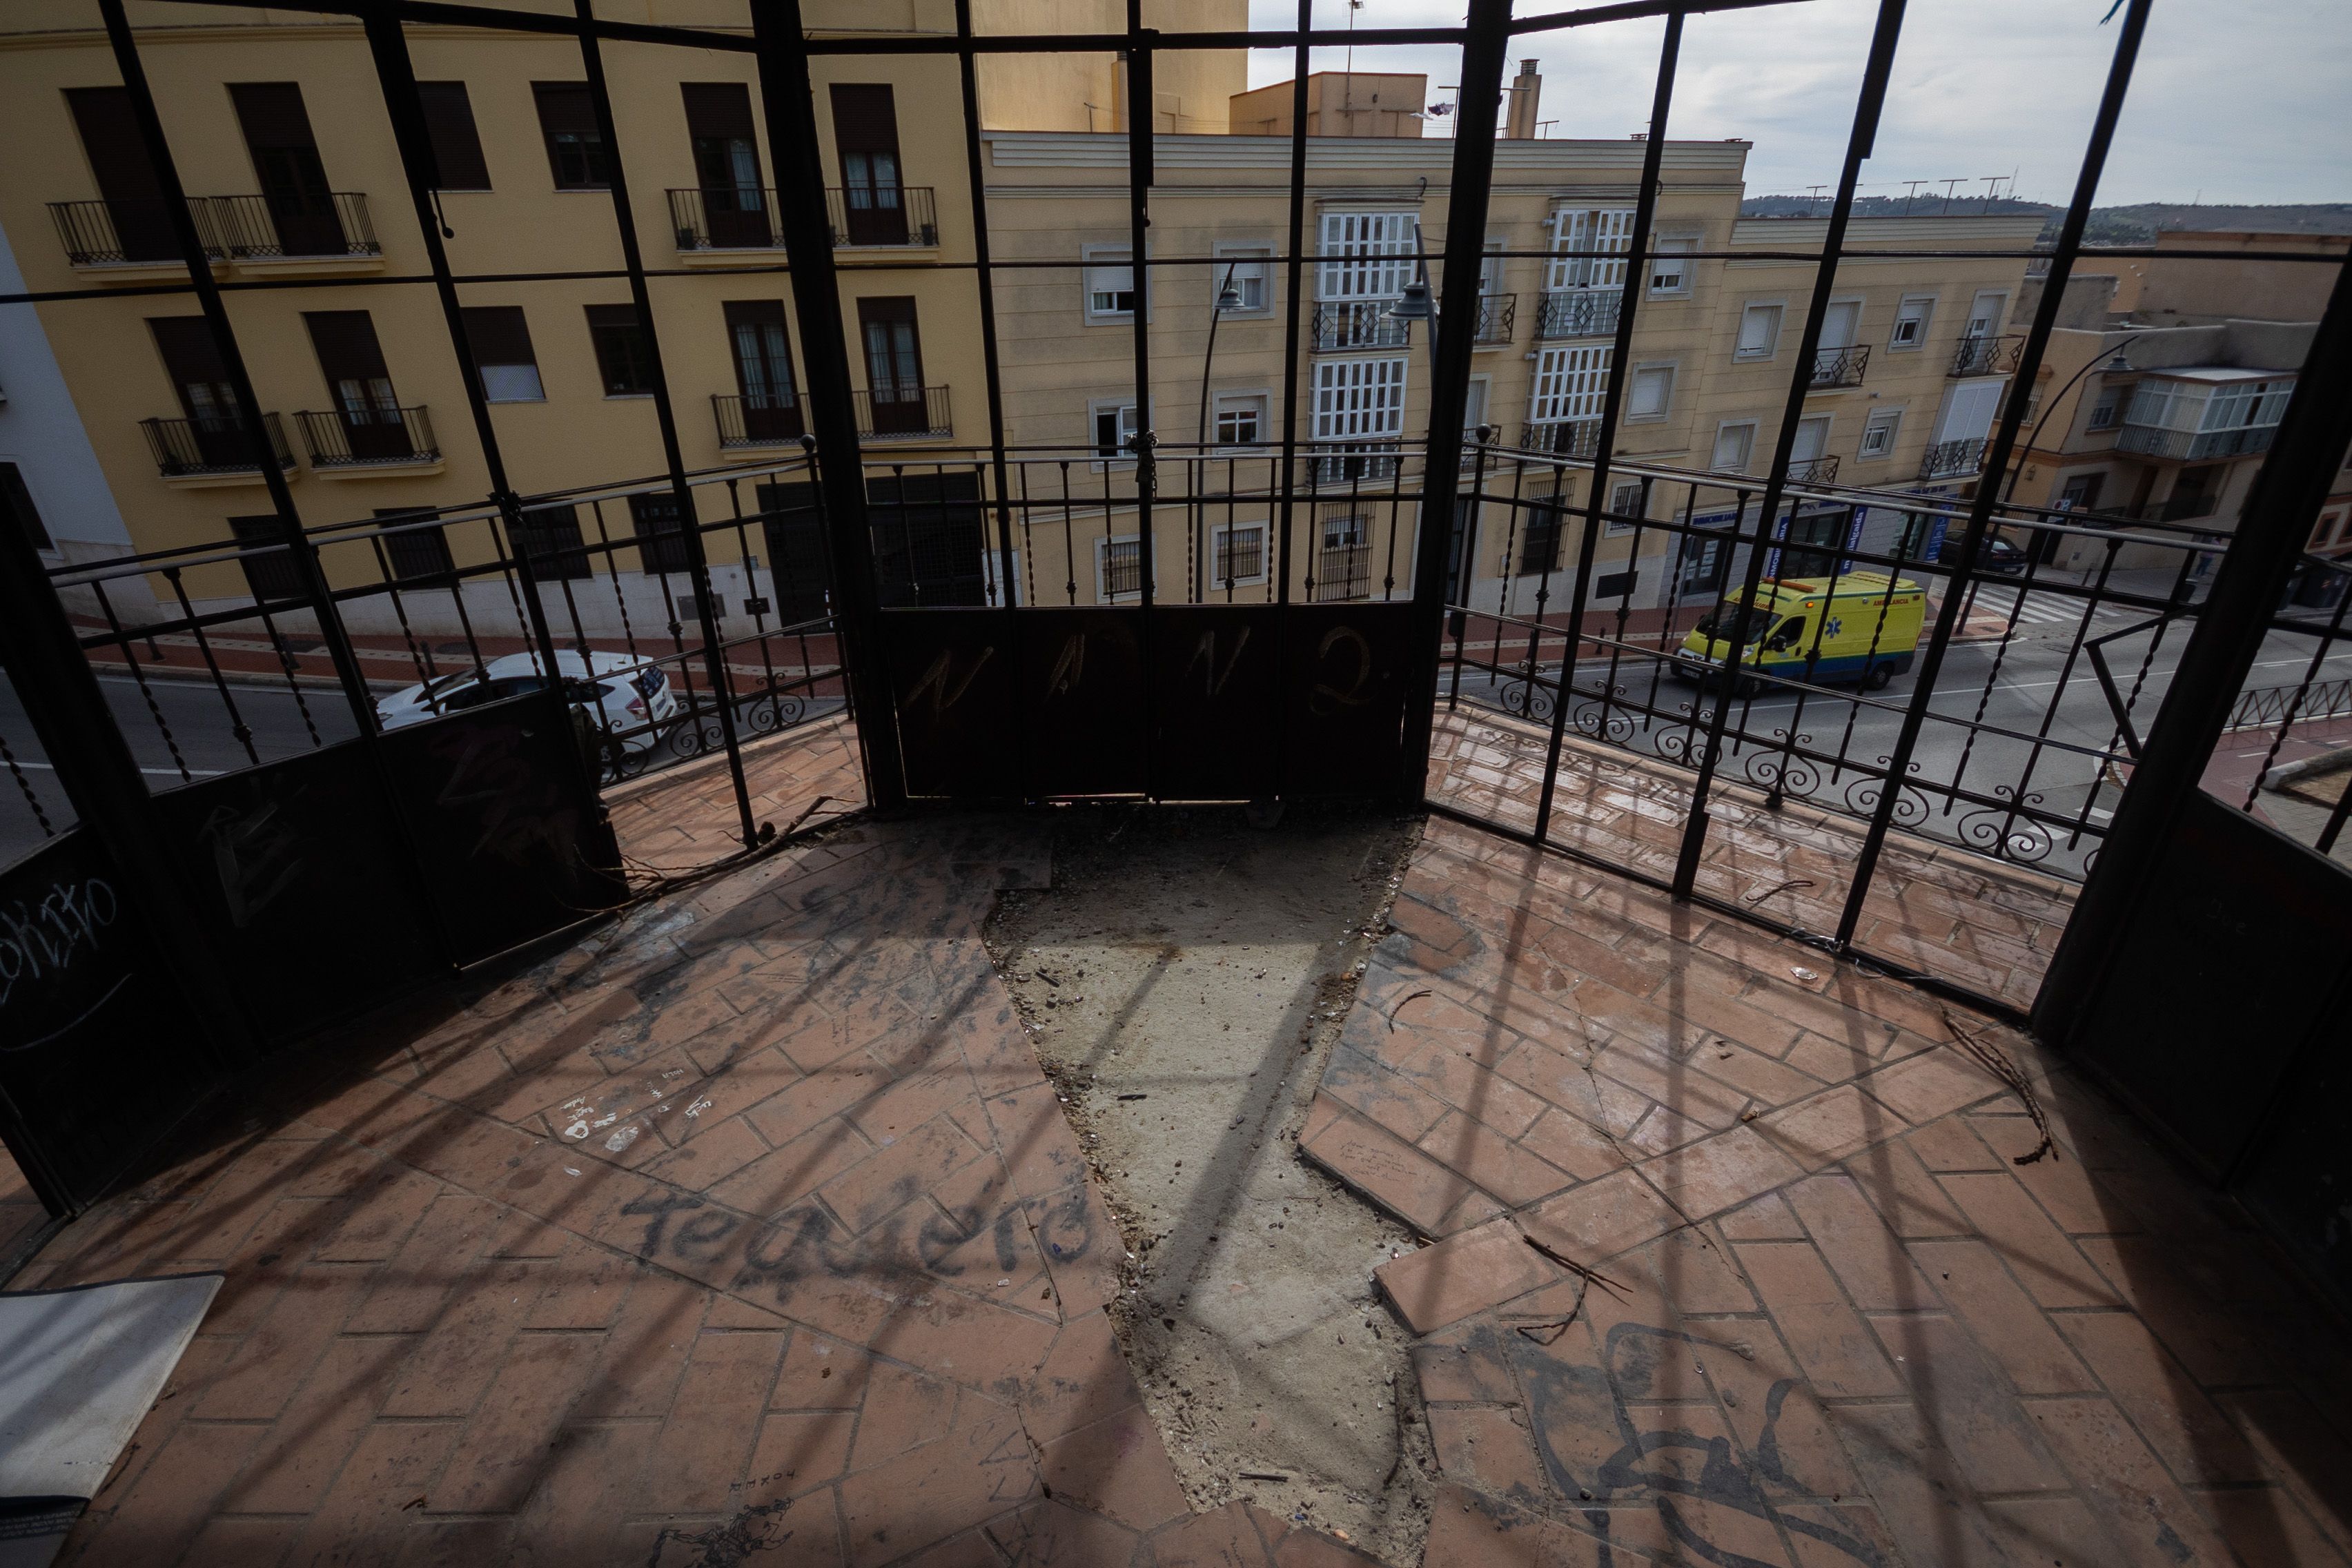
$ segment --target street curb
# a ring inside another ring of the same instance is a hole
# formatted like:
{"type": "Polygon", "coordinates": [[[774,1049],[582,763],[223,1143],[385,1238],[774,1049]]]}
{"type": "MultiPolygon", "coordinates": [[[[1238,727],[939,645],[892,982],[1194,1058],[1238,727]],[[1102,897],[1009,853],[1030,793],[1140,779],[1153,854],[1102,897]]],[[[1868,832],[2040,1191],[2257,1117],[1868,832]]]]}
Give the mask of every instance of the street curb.
{"type": "Polygon", "coordinates": [[[2263,775],[2262,787],[2273,790],[2296,778],[2323,775],[2352,768],[2352,742],[2329,750],[2272,768],[2263,775]]]}

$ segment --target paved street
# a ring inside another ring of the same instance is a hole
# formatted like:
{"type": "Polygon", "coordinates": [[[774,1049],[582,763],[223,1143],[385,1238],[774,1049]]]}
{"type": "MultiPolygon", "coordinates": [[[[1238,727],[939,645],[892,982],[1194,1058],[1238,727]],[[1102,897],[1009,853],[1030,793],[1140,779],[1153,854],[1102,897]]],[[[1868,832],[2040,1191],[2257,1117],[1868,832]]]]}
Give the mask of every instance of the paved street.
{"type": "MultiPolygon", "coordinates": [[[[2114,778],[2092,799],[2098,763],[2066,746],[2102,751],[2115,739],[2111,711],[2088,658],[2075,645],[2082,602],[2049,593],[2027,594],[2011,640],[1958,642],[1948,651],[1917,752],[1916,776],[1931,786],[1953,784],[1990,801],[2021,792],[2037,813],[2060,820],[2054,837],[2021,822],[2011,826],[2012,852],[2063,874],[2075,874],[2117,798],[2114,778]],[[2077,839],[2064,826],[2076,820],[2090,831],[2077,839]]],[[[1834,809],[1849,809],[1868,778],[1832,765],[1841,757],[1874,769],[1892,749],[1916,678],[1904,675],[1869,702],[1774,689],[1734,703],[1731,719],[1738,744],[1726,763],[1728,776],[1749,783],[1767,780],[1792,729],[1800,750],[1833,760],[1791,769],[1791,792],[1834,809]]],[[[1655,658],[1625,654],[1612,669],[1606,658],[1580,663],[1571,721],[1593,726],[1603,685],[1612,689],[1611,738],[1647,755],[1672,754],[1682,742],[1682,717],[1699,691],[1655,658]]],[[[2252,688],[2294,685],[2310,668],[2311,639],[2280,633],[2270,639],[2248,679],[2252,688]]],[[[1947,811],[1945,796],[1935,793],[1922,832],[1983,848],[2001,828],[2001,810],[1963,826],[1974,805],[1947,811]]],[[[2145,731],[2187,639],[2187,627],[2175,626],[2147,665],[2147,684],[2134,707],[2135,723],[2145,731]]],[[[1465,665],[1459,675],[1462,700],[1516,710],[1523,700],[1517,675],[1492,675],[1465,665]]],[[[2144,633],[2108,645],[2108,665],[2127,694],[2151,640],[2144,633]]],[[[2018,590],[2001,584],[1981,590],[1976,613],[2009,618],[2018,590]]],[[[2135,612],[2105,606],[2096,612],[2089,636],[2097,637],[2133,624],[2135,612]]],[[[2352,647],[2340,647],[2322,664],[2322,679],[2352,674],[2352,647]]],[[[1442,679],[1441,696],[1454,690],[1450,661],[1442,679]]],[[[2267,744],[2268,731],[2250,731],[2240,739],[2267,744]]],[[[1550,718],[1545,692],[1537,716],[1550,718]]],[[[1556,679],[1557,664],[1547,664],[1543,678],[1556,679]]]]}

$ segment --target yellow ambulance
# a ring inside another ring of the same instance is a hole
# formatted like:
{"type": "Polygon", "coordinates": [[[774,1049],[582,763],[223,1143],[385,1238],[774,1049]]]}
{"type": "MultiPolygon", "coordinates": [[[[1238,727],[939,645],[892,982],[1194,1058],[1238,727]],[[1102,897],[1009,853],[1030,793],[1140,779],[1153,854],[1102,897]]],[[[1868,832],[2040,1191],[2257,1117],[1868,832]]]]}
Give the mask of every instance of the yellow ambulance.
{"type": "MultiPolygon", "coordinates": [[[[1853,682],[1867,689],[1880,689],[1911,667],[1925,621],[1926,593],[1919,584],[1878,574],[1853,573],[1835,577],[1765,579],[1759,585],[1748,624],[1748,647],[1737,662],[1746,669],[1820,684],[1853,682]]],[[[1676,674],[1701,681],[1727,664],[1730,637],[1741,609],[1742,591],[1735,590],[1685,637],[1673,662],[1676,674]]],[[[1738,689],[1745,695],[1759,684],[1754,676],[1742,674],[1738,689]]]]}

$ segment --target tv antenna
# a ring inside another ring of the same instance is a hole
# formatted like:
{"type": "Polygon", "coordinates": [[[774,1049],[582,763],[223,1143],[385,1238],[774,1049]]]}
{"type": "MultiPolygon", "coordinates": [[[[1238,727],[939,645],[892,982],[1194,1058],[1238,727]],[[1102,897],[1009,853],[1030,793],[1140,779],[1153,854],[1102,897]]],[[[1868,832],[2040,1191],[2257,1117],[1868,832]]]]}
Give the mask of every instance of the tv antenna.
{"type": "Polygon", "coordinates": [[[1910,188],[1906,193],[1904,213],[1906,216],[1910,215],[1918,186],[1932,182],[1927,180],[1915,179],[1905,182],[1910,188]]]}
{"type": "Polygon", "coordinates": [[[1941,183],[1947,185],[1942,212],[1948,213],[1950,204],[1953,198],[1955,187],[1961,183],[1965,183],[1967,177],[1952,177],[1948,179],[1939,179],[1927,183],[1941,183]]]}

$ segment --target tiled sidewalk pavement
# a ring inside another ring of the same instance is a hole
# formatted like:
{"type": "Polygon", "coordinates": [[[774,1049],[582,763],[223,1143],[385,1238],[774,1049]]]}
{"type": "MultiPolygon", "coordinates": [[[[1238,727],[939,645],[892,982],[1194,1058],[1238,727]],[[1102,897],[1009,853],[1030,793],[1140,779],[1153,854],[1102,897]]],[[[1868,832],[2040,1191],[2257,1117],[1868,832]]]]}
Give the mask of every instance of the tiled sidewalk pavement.
{"type": "Polygon", "coordinates": [[[72,1564],[726,1565],[1249,1564],[1312,1568],[1363,1560],[1241,1505],[1192,1518],[1103,1310],[1119,1289],[1120,1240],[977,934],[998,886],[1044,874],[1036,829],[961,818],[843,829],[664,901],[443,1016],[387,1018],[215,1146],[68,1226],[20,1286],[217,1268],[228,1281],[178,1373],[66,1550],[72,1564]]]}
{"type": "Polygon", "coordinates": [[[2352,1359],[2342,1323],[2307,1300],[2222,1204],[2177,1173],[2126,1118],[2017,1037],[1961,1018],[2001,1045],[2035,1086],[2060,1143],[2059,1158],[2013,1164],[2037,1140],[2020,1101],[1952,1047],[1941,1010],[1916,993],[1549,855],[1435,820],[1419,849],[1307,1126],[1308,1154],[1438,1242],[1382,1268],[1382,1287],[1419,1336],[1415,1361],[1444,1482],[1425,1563],[1432,1567],[1680,1562],[1830,1565],[2344,1563],[2352,1538],[2352,1359]],[[1528,1244],[1530,1237],[1611,1281],[1590,1285],[1528,1244]]]}
{"type": "MultiPolygon", "coordinates": [[[[716,752],[677,768],[659,772],[604,792],[607,811],[625,855],[642,864],[671,870],[704,864],[741,848],[739,810],[723,753],[716,752]]],[[[787,832],[821,796],[826,797],[813,823],[863,805],[864,796],[855,726],[845,715],[814,721],[780,735],[747,741],[742,749],[755,822],[772,823],[779,833],[787,832]]]]}
{"type": "MultiPolygon", "coordinates": [[[[2030,1004],[2073,904],[2072,888],[2062,881],[1897,832],[1887,842],[1855,938],[1864,950],[2022,1007],[2030,1004]]],[[[1709,798],[1711,826],[1697,878],[1702,891],[1750,903],[1782,921],[1816,932],[1837,929],[1864,824],[1791,800],[1768,810],[1762,793],[1724,771],[1709,798]]],[[[1673,876],[1695,777],[1688,770],[1571,736],[1565,742],[1549,837],[1556,844],[1663,879],[1673,876]]],[[[1548,731],[1466,705],[1438,716],[1433,744],[1432,797],[1481,818],[1531,832],[1540,789],[1548,731]]]]}

